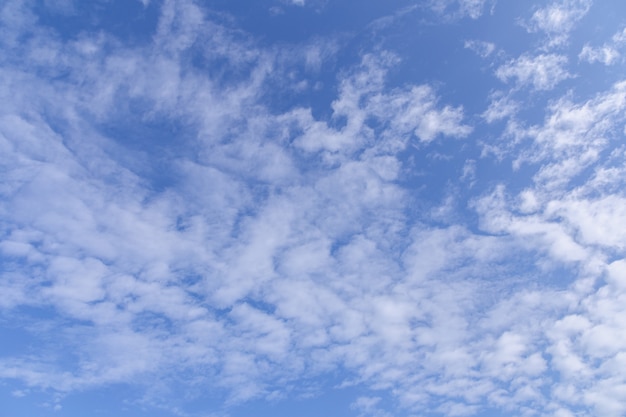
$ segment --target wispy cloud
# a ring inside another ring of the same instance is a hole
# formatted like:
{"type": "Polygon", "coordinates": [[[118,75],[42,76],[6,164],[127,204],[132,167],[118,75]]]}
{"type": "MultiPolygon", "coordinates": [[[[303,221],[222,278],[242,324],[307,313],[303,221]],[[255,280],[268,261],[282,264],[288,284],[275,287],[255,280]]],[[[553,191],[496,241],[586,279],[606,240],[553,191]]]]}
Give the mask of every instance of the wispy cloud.
{"type": "MultiPolygon", "coordinates": [[[[384,417],[391,415],[387,402],[403,412],[474,415],[489,407],[523,415],[573,415],[577,412],[617,417],[624,414],[624,315],[626,234],[614,226],[626,222],[624,150],[618,141],[623,132],[626,85],[620,81],[590,97],[554,96],[528,121],[523,100],[573,77],[565,53],[524,53],[495,70],[509,92],[485,88],[478,114],[436,82],[398,81],[394,72],[401,62],[399,55],[373,47],[340,70],[327,93],[327,117],[316,102],[273,107],[269,93],[314,90],[297,72],[316,78],[339,47],[314,40],[300,46],[264,47],[224,18],[191,1],[164,1],[151,38],[130,45],[105,30],[63,37],[39,23],[27,3],[10,1],[2,6],[0,93],[0,253],[2,264],[0,312],[37,341],[30,350],[10,352],[0,358],[0,379],[17,381],[13,396],[27,398],[32,390],[47,390],[62,395],[121,383],[144,388],[146,404],[161,405],[166,397],[172,411],[184,400],[171,393],[183,386],[188,399],[210,389],[229,407],[254,399],[272,400],[311,393],[306,383],[323,374],[338,375],[339,385],[365,388],[350,402],[354,414],[384,417]],[[456,181],[438,204],[421,202],[420,183],[407,172],[431,151],[448,152],[435,176],[456,181]],[[482,178],[497,163],[512,163],[511,178],[482,178]],[[498,162],[479,155],[478,139],[498,150],[498,162]],[[460,194],[473,193],[463,220],[454,212],[467,203],[460,194]],[[480,130],[503,122],[504,132],[480,130]]],[[[557,37],[569,32],[590,6],[585,2],[560,2],[534,12],[532,28],[557,37]]],[[[436,3],[443,11],[452,6],[460,15],[479,18],[488,4],[482,1],[436,3]]],[[[494,45],[470,40],[465,46],[486,57],[494,52],[494,45]]]]}
{"type": "Polygon", "coordinates": [[[610,41],[603,44],[602,46],[594,47],[586,43],[579,54],[579,59],[592,63],[599,62],[605,65],[612,65],[618,62],[621,57],[620,51],[626,43],[626,37],[623,30],[615,34],[610,41]]]}
{"type": "MultiPolygon", "coordinates": [[[[48,59],[19,48],[8,59],[13,69],[2,95],[21,98],[4,101],[2,125],[3,163],[12,173],[4,183],[4,218],[9,225],[2,243],[3,256],[13,258],[14,278],[3,282],[6,308],[27,304],[37,308],[54,307],[58,320],[79,320],[64,329],[66,344],[73,340],[88,341],[70,345],[83,359],[69,370],[55,367],[54,361],[17,359],[2,361],[2,376],[21,379],[29,385],[65,390],[144,378],[180,362],[185,368],[212,367],[202,378],[215,374],[236,402],[270,394],[270,385],[298,376],[310,365],[300,357],[360,335],[350,323],[363,322],[362,313],[350,305],[360,291],[357,281],[334,289],[330,280],[317,284],[313,278],[318,275],[364,278],[390,269],[383,250],[377,247],[402,216],[403,192],[394,184],[399,164],[394,155],[414,137],[428,142],[441,135],[464,136],[469,132],[459,107],[438,106],[433,90],[426,86],[398,90],[389,96],[383,92],[386,58],[365,57],[363,66],[344,79],[334,106],[337,118],[346,118],[345,128],[334,128],[302,108],[274,117],[255,101],[273,64],[274,55],[234,39],[228,29],[205,19],[201,10],[191,2],[169,2],[164,4],[153,43],[137,49],[119,49],[106,56],[103,50],[114,41],[105,35],[81,39],[72,50],[58,41],[46,45],[55,58],[48,59]],[[220,86],[184,62],[192,50],[208,59],[228,59],[232,68],[245,67],[248,75],[220,86]],[[120,138],[101,133],[106,126],[126,125],[135,118],[148,127],[178,123],[190,134],[176,137],[169,131],[148,130],[120,138]],[[184,139],[163,164],[177,188],[146,181],[147,168],[159,160],[158,145],[184,139]],[[55,83],[16,66],[25,56],[47,72],[57,70],[60,61],[70,77],[55,83]],[[320,294],[307,315],[290,307],[303,287],[307,295],[320,294]],[[132,147],[133,140],[148,140],[146,151],[135,152],[132,147]],[[300,322],[313,324],[308,337],[300,337],[300,322]],[[372,142],[367,135],[378,128],[383,142],[372,142]],[[322,155],[298,156],[299,149],[309,152],[325,151],[322,155]],[[309,168],[297,168],[297,159],[309,160],[309,168]],[[356,267],[368,258],[368,273],[356,267]],[[274,315],[255,303],[273,305],[274,315]],[[368,126],[370,117],[377,117],[376,126],[368,126]],[[33,115],[32,105],[43,112],[33,115]],[[192,157],[186,149],[198,149],[192,157]]],[[[345,356],[338,347],[322,368],[345,356]]]]}
{"type": "Polygon", "coordinates": [[[464,47],[471,50],[483,58],[490,56],[495,50],[497,46],[493,43],[484,41],[474,40],[468,40],[464,42],[464,47]]]}
{"type": "Polygon", "coordinates": [[[491,101],[487,109],[481,116],[489,123],[492,123],[499,120],[512,116],[519,110],[519,104],[509,97],[500,92],[492,93],[491,101]]]}
{"type": "Polygon", "coordinates": [[[430,0],[431,7],[437,12],[443,14],[451,14],[457,17],[468,17],[474,19],[479,18],[484,12],[486,5],[492,3],[488,0],[430,0]]]}
{"type": "Polygon", "coordinates": [[[554,1],[544,7],[538,8],[533,14],[526,26],[528,31],[535,32],[540,31],[546,33],[549,39],[548,46],[558,46],[568,41],[569,35],[576,25],[588,12],[592,4],[592,0],[561,0],[559,1],[554,1]]]}
{"type": "Polygon", "coordinates": [[[501,66],[496,70],[496,76],[503,81],[506,82],[512,79],[517,81],[517,85],[521,87],[529,85],[538,90],[549,90],[553,88],[562,81],[573,76],[566,70],[567,59],[565,56],[554,54],[542,54],[536,56],[524,55],[516,59],[512,60],[501,66]]]}

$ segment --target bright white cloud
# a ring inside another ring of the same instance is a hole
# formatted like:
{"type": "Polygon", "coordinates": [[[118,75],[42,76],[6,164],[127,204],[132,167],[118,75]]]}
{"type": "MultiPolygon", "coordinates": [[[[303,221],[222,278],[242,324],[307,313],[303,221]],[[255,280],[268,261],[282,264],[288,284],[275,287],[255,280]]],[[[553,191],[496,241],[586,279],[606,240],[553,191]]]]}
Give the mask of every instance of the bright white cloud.
{"type": "Polygon", "coordinates": [[[368,124],[367,120],[373,118],[384,127],[382,137],[388,140],[376,146],[382,149],[386,147],[388,152],[403,148],[412,135],[422,142],[430,142],[440,135],[456,137],[465,137],[472,129],[463,123],[463,113],[461,108],[448,106],[438,108],[437,98],[430,86],[410,86],[405,89],[384,93],[386,67],[394,63],[396,58],[389,56],[380,61],[372,56],[366,56],[360,70],[350,78],[343,81],[338,99],[333,102],[333,117],[338,119],[345,118],[345,126],[339,130],[329,127],[326,123],[313,121],[308,113],[300,111],[295,114],[304,131],[304,135],[297,139],[296,144],[309,152],[324,150],[332,152],[351,151],[362,148],[370,140],[377,126],[368,124]]]}
{"type": "Polygon", "coordinates": [[[587,407],[595,413],[620,416],[626,404],[613,395],[604,395],[609,386],[619,388],[625,383],[618,370],[624,342],[619,336],[621,321],[614,319],[624,314],[618,305],[623,297],[622,260],[608,261],[622,251],[625,238],[613,228],[622,216],[623,193],[614,188],[623,181],[613,176],[616,172],[610,159],[604,160],[599,157],[601,150],[610,147],[610,140],[619,138],[622,133],[612,130],[622,124],[623,86],[621,81],[607,91],[581,103],[573,103],[567,99],[556,100],[552,105],[543,125],[534,126],[525,132],[517,131],[516,140],[530,135],[536,146],[527,150],[527,156],[537,161],[549,161],[538,168],[534,184],[513,198],[501,187],[479,200],[476,207],[482,218],[482,227],[494,233],[506,233],[523,240],[547,258],[537,260],[541,268],[553,269],[569,264],[579,264],[580,278],[560,297],[568,306],[566,315],[542,327],[548,342],[541,367],[557,371],[560,375],[550,385],[553,395],[553,403],[547,406],[566,416],[577,407],[587,407]],[[575,177],[579,185],[568,187],[575,177]],[[590,174],[583,174],[585,168],[593,167],[590,174]]]}
{"type": "Polygon", "coordinates": [[[592,4],[592,0],[560,0],[552,2],[545,7],[540,8],[535,11],[531,18],[527,28],[530,32],[539,31],[545,32],[549,38],[548,46],[554,46],[562,44],[567,41],[570,33],[578,22],[587,14],[592,4]]]}
{"type": "Polygon", "coordinates": [[[565,56],[554,54],[542,54],[535,56],[524,55],[516,59],[511,60],[497,69],[495,75],[504,82],[514,79],[520,87],[529,85],[538,90],[549,90],[555,87],[558,83],[573,76],[566,70],[567,60],[565,56]]]}

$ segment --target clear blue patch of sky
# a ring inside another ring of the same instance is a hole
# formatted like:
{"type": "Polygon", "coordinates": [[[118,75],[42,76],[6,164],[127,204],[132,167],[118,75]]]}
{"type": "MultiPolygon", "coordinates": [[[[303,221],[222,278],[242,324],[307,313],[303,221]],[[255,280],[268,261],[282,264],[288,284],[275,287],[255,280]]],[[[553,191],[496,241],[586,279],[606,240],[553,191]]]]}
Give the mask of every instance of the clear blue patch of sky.
{"type": "Polygon", "coordinates": [[[139,0],[120,0],[74,1],[70,8],[54,7],[54,1],[48,1],[38,0],[34,8],[40,24],[53,28],[55,32],[59,34],[63,40],[74,39],[83,32],[97,32],[103,30],[119,39],[127,45],[142,44],[150,41],[156,28],[160,11],[161,1],[151,1],[146,8],[139,0]]]}
{"type": "Polygon", "coordinates": [[[23,311],[18,315],[14,313],[9,315],[4,315],[0,317],[0,334],[2,334],[2,341],[0,344],[0,359],[4,357],[18,356],[30,353],[39,353],[41,342],[40,336],[24,328],[24,322],[21,315],[32,314],[32,311],[19,309],[23,311]]]}

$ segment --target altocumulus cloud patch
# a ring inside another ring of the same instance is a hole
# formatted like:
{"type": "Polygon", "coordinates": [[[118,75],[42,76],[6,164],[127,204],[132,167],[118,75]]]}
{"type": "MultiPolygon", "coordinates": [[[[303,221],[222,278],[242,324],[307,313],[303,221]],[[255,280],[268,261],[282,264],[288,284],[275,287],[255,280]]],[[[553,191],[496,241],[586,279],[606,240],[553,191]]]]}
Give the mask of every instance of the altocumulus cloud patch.
{"type": "Polygon", "coordinates": [[[623,416],[626,412],[626,232],[626,185],[624,29],[618,1],[547,0],[519,4],[474,0],[363,2],[346,1],[155,1],[63,2],[7,0],[0,7],[0,394],[4,415],[315,416],[623,416]]]}

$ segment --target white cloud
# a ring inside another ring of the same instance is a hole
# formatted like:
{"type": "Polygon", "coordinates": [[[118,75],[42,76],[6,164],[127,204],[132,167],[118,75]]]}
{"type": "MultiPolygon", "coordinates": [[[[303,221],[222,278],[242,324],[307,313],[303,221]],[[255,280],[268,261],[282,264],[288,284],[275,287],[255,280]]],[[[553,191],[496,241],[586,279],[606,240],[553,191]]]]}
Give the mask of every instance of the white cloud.
{"type": "Polygon", "coordinates": [[[519,109],[519,103],[516,102],[509,97],[504,95],[501,93],[493,93],[491,99],[491,101],[487,109],[482,115],[486,122],[490,123],[507,118],[516,114],[519,109]]]}
{"type": "Polygon", "coordinates": [[[470,187],[475,183],[476,175],[476,160],[468,159],[464,164],[461,177],[461,181],[469,182],[470,187]]]}
{"type": "MultiPolygon", "coordinates": [[[[211,20],[193,2],[167,2],[153,43],[104,52],[111,41],[105,33],[65,44],[35,35],[36,50],[50,48],[49,55],[11,49],[1,74],[0,163],[3,168],[0,252],[11,268],[0,284],[0,305],[5,312],[21,305],[54,310],[46,319],[20,317],[27,332],[56,340],[0,361],[0,377],[21,380],[26,386],[67,392],[123,382],[136,385],[170,384],[183,373],[193,387],[224,389],[231,404],[256,398],[276,398],[299,390],[294,382],[343,369],[346,383],[387,391],[410,413],[444,412],[448,415],[471,415],[486,407],[565,416],[579,406],[610,417],[623,414],[625,282],[623,254],[626,237],[615,225],[626,223],[623,154],[615,150],[606,164],[599,157],[623,125],[624,83],[579,104],[568,97],[553,101],[544,120],[532,125],[508,124],[513,140],[501,151],[536,167],[536,175],[519,194],[500,186],[474,203],[480,222],[476,233],[461,225],[437,227],[406,218],[415,200],[400,184],[404,167],[399,155],[413,139],[426,148],[444,137],[466,137],[472,132],[462,107],[446,103],[430,85],[387,86],[387,71],[397,60],[385,53],[365,55],[361,64],[341,76],[330,120],[315,117],[310,108],[271,112],[261,98],[269,75],[280,66],[280,55],[255,46],[211,20]],[[237,80],[210,76],[188,65],[187,54],[227,63],[244,74],[237,80]],[[584,167],[594,171],[573,187],[566,186],[584,167]],[[51,80],[42,75],[61,68],[69,73],[63,80],[51,80]],[[170,154],[160,155],[162,141],[170,154]]],[[[547,90],[568,76],[563,56],[547,54],[521,57],[497,69],[499,78],[547,90]]],[[[517,115],[516,101],[496,94],[483,117],[489,122],[517,115]]],[[[387,416],[378,395],[361,395],[352,407],[365,415],[387,416]]],[[[301,65],[319,69],[325,53],[299,54],[301,65]]],[[[485,2],[462,2],[460,11],[474,18],[482,12],[485,2]]],[[[477,160],[465,158],[462,175],[471,185],[476,176],[477,160]]],[[[20,38],[18,21],[5,39],[20,38]]]]}
{"type": "MultiPolygon", "coordinates": [[[[105,58],[101,54],[106,39],[83,39],[76,51],[53,51],[67,56],[70,74],[67,82],[52,84],[29,73],[18,74],[33,81],[27,90],[17,83],[6,85],[1,94],[21,99],[4,101],[2,127],[3,164],[11,168],[10,181],[5,182],[3,215],[12,223],[2,243],[2,251],[25,261],[10,280],[3,281],[6,308],[25,303],[37,306],[53,306],[59,313],[50,320],[79,320],[91,326],[69,325],[64,328],[66,347],[82,357],[81,362],[63,370],[54,367],[55,359],[2,361],[1,375],[22,380],[30,385],[68,390],[122,381],[140,381],[148,375],[164,375],[175,364],[195,373],[195,379],[226,388],[233,402],[269,395],[273,387],[310,369],[327,369],[340,357],[358,367],[367,363],[350,359],[356,351],[370,358],[381,346],[390,356],[394,344],[406,339],[406,318],[393,312],[393,298],[386,297],[362,304],[361,297],[375,281],[383,290],[395,267],[380,247],[402,215],[404,195],[395,183],[400,167],[395,155],[414,134],[428,141],[439,135],[467,135],[460,108],[438,107],[433,90],[425,86],[398,90],[389,96],[382,93],[384,69],[372,58],[345,80],[334,108],[349,121],[345,129],[335,129],[303,109],[271,117],[255,102],[272,56],[253,50],[238,57],[242,45],[231,40],[225,29],[205,24],[192,3],[166,3],[154,43],[146,50],[119,50],[105,58]],[[137,110],[147,125],[182,117],[192,133],[186,145],[200,150],[191,159],[184,151],[166,164],[178,186],[157,191],[139,175],[149,167],[143,155],[99,133],[98,123],[127,123],[126,106],[135,99],[147,106],[137,110]],[[180,57],[204,38],[206,30],[215,47],[206,47],[207,60],[214,56],[253,66],[250,77],[218,89],[212,81],[181,65],[180,57]],[[306,149],[349,150],[339,156],[340,165],[330,156],[310,157],[310,167],[298,167],[289,140],[306,149]],[[56,109],[50,113],[69,125],[57,132],[46,117],[27,117],[26,107],[35,104],[56,109]],[[358,136],[369,131],[363,116],[377,116],[386,140],[374,144],[358,136]],[[334,134],[340,146],[331,141],[310,149],[303,145],[314,129],[334,134]],[[31,267],[45,271],[23,285],[31,267]],[[395,102],[400,115],[378,106],[395,102]],[[255,305],[254,299],[263,305],[272,302],[273,313],[255,305]],[[281,192],[270,192],[265,184],[281,185],[281,192]],[[331,356],[317,364],[313,359],[325,352],[331,356]],[[81,83],[75,83],[72,71],[81,73],[81,83]],[[216,319],[214,309],[230,311],[216,319]]],[[[399,367],[363,369],[363,376],[384,373],[386,385],[399,367]]],[[[40,61],[40,65],[53,65],[56,59],[40,61]]]]}
{"type": "Polygon", "coordinates": [[[484,41],[474,40],[466,40],[464,43],[464,47],[471,50],[480,56],[480,57],[485,58],[491,55],[495,51],[496,47],[494,43],[484,41]]]}
{"type": "Polygon", "coordinates": [[[615,137],[615,126],[623,121],[621,110],[626,104],[626,85],[623,81],[614,85],[611,89],[583,103],[573,103],[567,98],[555,101],[552,105],[544,124],[529,128],[526,132],[520,131],[516,133],[522,137],[528,135],[534,142],[537,147],[520,158],[535,161],[552,161],[544,164],[535,177],[536,181],[555,186],[563,185],[569,181],[582,170],[598,160],[601,150],[609,146],[609,139],[615,137]]]}
{"type": "Polygon", "coordinates": [[[579,55],[579,60],[584,60],[590,63],[600,62],[606,65],[614,65],[621,57],[620,48],[621,50],[626,42],[626,30],[622,30],[613,35],[610,41],[606,42],[602,46],[594,47],[588,44],[584,45],[579,55]]]}
{"type": "Polygon", "coordinates": [[[506,82],[512,79],[516,80],[518,86],[522,87],[530,85],[537,90],[549,90],[555,87],[558,83],[573,76],[566,69],[567,60],[566,56],[554,54],[541,54],[536,56],[524,55],[508,62],[497,69],[495,74],[501,81],[506,82]]]}
{"type": "Polygon", "coordinates": [[[437,12],[441,14],[450,14],[456,18],[468,17],[474,19],[479,18],[483,13],[486,6],[489,2],[489,0],[430,0],[430,6],[437,12]]]}
{"type": "Polygon", "coordinates": [[[372,56],[364,57],[362,65],[356,73],[342,82],[338,99],[333,102],[333,118],[346,120],[345,126],[339,129],[329,127],[325,122],[313,121],[308,113],[300,111],[295,114],[305,134],[295,140],[298,146],[310,152],[324,150],[332,152],[353,152],[372,140],[372,136],[378,127],[367,123],[367,119],[374,117],[383,125],[382,137],[388,140],[377,146],[389,148],[384,152],[389,152],[403,148],[412,135],[424,142],[429,142],[440,136],[464,137],[470,133],[471,128],[463,123],[463,108],[448,106],[438,108],[437,99],[432,88],[426,85],[408,87],[387,93],[383,92],[386,67],[390,66],[396,58],[387,54],[382,59],[372,56]]]}
{"type": "MultiPolygon", "coordinates": [[[[612,141],[620,138],[624,104],[623,83],[618,82],[610,89],[580,103],[572,103],[569,98],[553,101],[543,124],[524,129],[518,125],[508,125],[515,133],[515,141],[530,139],[535,145],[524,148],[522,160],[538,162],[533,184],[519,193],[508,194],[503,185],[477,201],[476,208],[481,217],[481,227],[488,232],[508,235],[540,254],[535,260],[537,267],[544,270],[567,269],[567,273],[560,272],[559,276],[572,284],[559,295],[561,313],[554,315],[540,326],[529,326],[522,332],[511,333],[509,339],[518,340],[531,336],[533,340],[542,340],[541,357],[535,352],[524,356],[535,360],[537,373],[544,375],[543,369],[557,373],[549,385],[552,393],[550,406],[563,415],[570,415],[576,409],[585,408],[596,414],[620,416],[626,405],[617,394],[603,395],[610,386],[619,392],[625,381],[619,372],[624,341],[621,321],[614,318],[623,316],[621,305],[624,294],[622,258],[625,237],[613,227],[622,222],[623,193],[620,188],[623,181],[618,176],[613,157],[623,161],[621,148],[614,148],[609,158],[601,158],[600,153],[612,149],[612,141]],[[570,269],[566,265],[578,265],[570,269]]],[[[491,353],[493,360],[501,357],[514,358],[510,350],[505,357],[496,350],[491,353]]],[[[499,311],[493,308],[494,317],[505,317],[510,309],[499,311]]],[[[506,343],[511,349],[517,346],[526,348],[529,344],[506,343]]],[[[514,152],[519,148],[514,145],[503,152],[514,152]]],[[[504,377],[513,370],[504,366],[504,377]]],[[[544,292],[537,295],[545,303],[544,292]]],[[[541,320],[543,312],[534,316],[541,320]]],[[[517,304],[515,310],[525,310],[517,304]]],[[[533,305],[526,299],[522,304],[533,305]]],[[[511,332],[510,325],[504,325],[511,332]]]]}
{"type": "Polygon", "coordinates": [[[362,416],[387,417],[391,417],[391,414],[385,411],[378,406],[381,400],[381,397],[367,397],[363,396],[358,398],[351,404],[350,408],[357,411],[362,416]]]}
{"type": "Polygon", "coordinates": [[[540,8],[535,11],[527,25],[527,29],[531,32],[542,31],[548,35],[549,39],[548,46],[555,46],[567,42],[570,33],[578,22],[587,14],[592,4],[592,0],[561,0],[554,1],[545,7],[540,8]]]}
{"type": "Polygon", "coordinates": [[[626,248],[626,234],[614,228],[613,224],[620,224],[622,220],[626,220],[626,207],[624,198],[615,195],[612,195],[597,199],[576,200],[559,202],[553,201],[548,208],[551,214],[557,216],[561,215],[567,222],[572,224],[578,231],[578,238],[587,245],[598,245],[618,249],[626,248]]]}
{"type": "Polygon", "coordinates": [[[586,44],[581,51],[579,55],[579,59],[584,60],[590,63],[599,62],[603,63],[605,65],[612,65],[620,57],[620,53],[616,50],[610,46],[606,46],[594,48],[586,44]]]}

